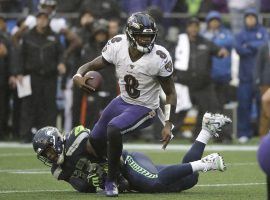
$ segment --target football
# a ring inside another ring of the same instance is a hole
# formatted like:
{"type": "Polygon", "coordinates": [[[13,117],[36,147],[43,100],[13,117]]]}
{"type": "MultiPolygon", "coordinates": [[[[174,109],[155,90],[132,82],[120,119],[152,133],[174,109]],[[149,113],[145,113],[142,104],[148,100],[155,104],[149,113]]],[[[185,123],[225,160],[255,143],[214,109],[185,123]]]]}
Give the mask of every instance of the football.
{"type": "Polygon", "coordinates": [[[87,72],[84,76],[85,77],[89,77],[89,78],[85,83],[90,86],[94,88],[95,88],[96,91],[100,89],[102,85],[103,79],[102,75],[99,72],[95,71],[91,71],[87,72]]]}

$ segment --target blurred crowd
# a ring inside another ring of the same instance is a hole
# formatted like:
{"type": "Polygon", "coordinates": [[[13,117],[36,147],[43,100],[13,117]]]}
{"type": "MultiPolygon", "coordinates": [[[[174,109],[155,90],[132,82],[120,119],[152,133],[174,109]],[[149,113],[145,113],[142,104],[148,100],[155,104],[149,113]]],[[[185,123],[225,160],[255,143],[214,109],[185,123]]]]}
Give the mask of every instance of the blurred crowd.
{"type": "MultiPolygon", "coordinates": [[[[70,131],[74,126],[82,124],[91,129],[105,107],[119,92],[117,80],[112,66],[105,72],[101,71],[104,80],[100,90],[90,95],[85,93],[73,86],[72,77],[80,66],[98,56],[101,52],[107,41],[116,35],[125,33],[125,20],[132,12],[143,11],[148,12],[155,20],[159,31],[156,43],[162,45],[168,49],[175,62],[175,81],[178,98],[177,115],[174,134],[183,137],[196,137],[195,133],[199,133],[200,125],[195,120],[191,136],[183,135],[184,127],[191,112],[195,111],[195,117],[199,123],[205,111],[230,113],[230,105],[238,105],[232,109],[237,109],[237,115],[233,118],[236,128],[235,136],[231,128],[225,129],[223,136],[216,142],[231,143],[234,136],[240,143],[246,143],[255,135],[263,136],[268,132],[270,119],[261,109],[261,97],[270,87],[270,54],[269,31],[270,19],[260,16],[270,12],[270,2],[266,0],[245,0],[241,1],[223,0],[83,0],[0,0],[0,140],[18,140],[22,142],[30,142],[37,129],[46,126],[57,126],[65,132],[70,131]],[[31,93],[24,95],[18,95],[18,89],[26,80],[30,76],[31,93]]],[[[153,139],[159,138],[159,130],[160,124],[156,124],[146,133],[153,139]]]]}

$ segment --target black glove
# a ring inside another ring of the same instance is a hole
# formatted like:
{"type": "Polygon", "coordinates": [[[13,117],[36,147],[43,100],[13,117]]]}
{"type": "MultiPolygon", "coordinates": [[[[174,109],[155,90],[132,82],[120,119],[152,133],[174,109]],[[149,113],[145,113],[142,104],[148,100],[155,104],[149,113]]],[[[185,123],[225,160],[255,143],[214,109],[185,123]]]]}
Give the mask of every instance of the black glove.
{"type": "Polygon", "coordinates": [[[105,171],[99,164],[95,163],[91,163],[89,168],[88,170],[88,174],[87,178],[88,182],[89,183],[96,187],[98,187],[104,189],[104,185],[106,176],[106,172],[105,171]]]}

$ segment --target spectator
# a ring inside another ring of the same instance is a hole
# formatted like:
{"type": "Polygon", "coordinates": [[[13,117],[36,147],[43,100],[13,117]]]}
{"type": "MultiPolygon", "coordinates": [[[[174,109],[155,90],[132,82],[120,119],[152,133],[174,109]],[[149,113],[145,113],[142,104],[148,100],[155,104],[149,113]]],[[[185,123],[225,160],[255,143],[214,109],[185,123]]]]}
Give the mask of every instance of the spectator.
{"type": "MultiPolygon", "coordinates": [[[[63,87],[62,87],[64,94],[64,98],[65,102],[64,107],[64,131],[68,133],[71,129],[74,122],[75,120],[77,125],[78,124],[80,120],[80,102],[75,101],[78,97],[81,101],[81,95],[80,93],[76,94],[77,98],[73,99],[74,93],[73,84],[71,77],[72,77],[75,72],[76,74],[77,68],[74,66],[79,66],[80,62],[80,55],[81,49],[75,49],[66,59],[67,70],[66,77],[66,83],[62,83],[63,87]],[[75,106],[72,104],[75,104],[79,106],[75,106]]],[[[95,16],[94,16],[92,11],[88,9],[86,9],[80,13],[79,22],[79,26],[73,28],[73,30],[81,39],[83,44],[88,43],[93,43],[92,28],[95,20],[95,16]]]]}
{"type": "Polygon", "coordinates": [[[267,31],[263,26],[259,24],[258,19],[258,15],[255,9],[249,9],[245,11],[244,22],[245,27],[241,31],[236,37],[236,50],[240,57],[239,76],[240,82],[239,80],[238,97],[238,117],[237,124],[238,122],[237,135],[238,139],[240,143],[245,143],[253,136],[253,132],[251,124],[251,112],[252,104],[254,101],[258,102],[258,94],[254,91],[253,84],[253,79],[255,67],[255,63],[256,57],[258,50],[262,45],[268,41],[268,35],[267,31]]]}
{"type": "MultiPolygon", "coordinates": [[[[181,110],[185,110],[190,108],[190,102],[198,108],[198,114],[197,121],[201,121],[204,113],[207,111],[212,112],[220,111],[220,110],[216,94],[211,77],[212,60],[212,56],[224,57],[228,55],[228,51],[225,49],[217,46],[212,42],[207,40],[199,35],[200,23],[197,18],[189,18],[186,29],[186,34],[180,34],[177,46],[175,52],[175,65],[176,83],[180,83],[184,89],[177,90],[177,94],[181,94],[184,101],[179,100],[176,102],[180,102],[181,105],[177,105],[176,111],[179,113],[181,110]],[[183,97],[184,94],[187,97],[183,97]],[[185,94],[180,92],[185,92],[185,94]]],[[[192,133],[197,133],[200,127],[200,123],[196,123],[195,129],[192,133]]]]}
{"type": "Polygon", "coordinates": [[[256,8],[258,5],[257,0],[244,0],[242,1],[228,0],[228,5],[230,16],[231,28],[233,33],[236,34],[240,32],[240,31],[243,27],[243,16],[246,9],[251,8],[256,8]]]}
{"type": "MultiPolygon", "coordinates": [[[[224,58],[220,58],[212,57],[212,65],[211,78],[213,79],[214,87],[218,100],[221,109],[223,110],[224,105],[230,101],[230,85],[229,85],[231,78],[231,53],[229,56],[224,58]]],[[[206,17],[207,29],[201,33],[205,38],[212,41],[218,46],[226,48],[230,52],[230,54],[233,46],[233,36],[231,32],[223,26],[221,16],[219,12],[215,11],[211,11],[206,17]]],[[[225,142],[229,142],[232,140],[231,135],[229,129],[224,129],[224,133],[220,139],[225,142]]]]}
{"type": "MultiPolygon", "coordinates": [[[[21,60],[18,60],[20,57],[21,46],[17,44],[16,46],[12,40],[11,51],[10,74],[9,79],[9,85],[11,89],[11,99],[10,99],[12,103],[11,106],[12,111],[11,114],[11,121],[12,125],[11,129],[12,137],[13,138],[19,139],[21,137],[19,136],[20,130],[20,122],[21,104],[21,100],[18,96],[17,87],[16,83],[21,80],[21,70],[22,64],[21,60]]],[[[17,27],[16,27],[11,31],[11,35],[15,33],[19,27],[23,26],[23,19],[21,19],[17,21],[17,27]]]]}
{"type": "Polygon", "coordinates": [[[111,18],[113,19],[109,19],[108,23],[108,27],[109,39],[110,39],[119,34],[121,34],[122,30],[121,23],[119,19],[117,18],[111,18]]]}
{"type": "MultiPolygon", "coordinates": [[[[63,34],[65,39],[66,45],[67,46],[63,54],[63,57],[66,58],[75,50],[81,47],[82,43],[80,39],[75,33],[71,31],[67,24],[67,21],[63,18],[56,18],[55,16],[57,3],[56,0],[41,0],[38,6],[38,10],[47,12],[49,14],[50,22],[50,26],[53,32],[57,34],[63,34]]],[[[36,20],[35,16],[31,15],[28,15],[24,21],[21,26],[17,27],[13,32],[14,32],[12,38],[14,45],[18,45],[20,40],[25,33],[33,28],[36,24],[36,20]]]]}
{"type": "MultiPolygon", "coordinates": [[[[269,42],[266,43],[268,44],[265,44],[259,49],[258,54],[256,61],[256,67],[254,81],[260,92],[260,97],[262,97],[266,91],[270,88],[270,58],[269,60],[270,51],[269,42]]],[[[266,114],[265,110],[261,106],[260,112],[259,129],[259,133],[260,137],[262,137],[267,133],[270,128],[270,119],[266,114]]]]}
{"type": "Polygon", "coordinates": [[[58,36],[50,30],[49,21],[49,14],[45,11],[41,11],[36,15],[37,22],[36,26],[25,35],[22,40],[22,45],[20,55],[20,59],[17,60],[17,66],[22,67],[21,71],[23,75],[30,75],[31,81],[32,94],[29,96],[23,97],[22,101],[21,110],[20,128],[21,130],[20,134],[23,142],[30,142],[32,138],[31,132],[35,132],[35,130],[47,124],[54,126],[56,123],[56,97],[57,71],[61,74],[65,73],[65,66],[62,62],[61,58],[62,54],[62,48],[58,36]]]}
{"type": "Polygon", "coordinates": [[[10,66],[10,38],[6,31],[6,25],[4,17],[0,17],[0,92],[0,140],[1,140],[7,136],[8,132],[8,117],[9,97],[9,89],[8,82],[10,66]]]}
{"type": "Polygon", "coordinates": [[[79,19],[79,23],[77,27],[75,27],[75,31],[81,39],[83,44],[86,44],[84,43],[89,42],[90,37],[91,37],[93,25],[96,19],[96,18],[93,11],[90,9],[84,9],[80,14],[79,19]]]}

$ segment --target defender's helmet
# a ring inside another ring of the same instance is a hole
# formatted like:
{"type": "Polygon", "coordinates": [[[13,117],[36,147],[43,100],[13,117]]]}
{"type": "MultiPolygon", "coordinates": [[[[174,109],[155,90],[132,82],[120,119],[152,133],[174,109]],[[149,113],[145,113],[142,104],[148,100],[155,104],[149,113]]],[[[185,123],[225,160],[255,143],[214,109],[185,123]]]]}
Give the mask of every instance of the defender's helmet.
{"type": "Polygon", "coordinates": [[[42,128],[37,131],[33,139],[33,148],[34,150],[37,154],[37,158],[42,161],[45,165],[51,166],[53,164],[51,163],[56,163],[60,164],[58,162],[61,156],[63,149],[63,138],[61,134],[57,128],[48,126],[43,128],[42,128]],[[46,153],[48,150],[54,152],[58,157],[58,161],[56,162],[53,160],[49,159],[46,153]]]}
{"type": "Polygon", "coordinates": [[[151,52],[155,42],[157,34],[157,29],[156,24],[153,18],[149,15],[141,12],[138,12],[133,14],[128,18],[127,23],[126,32],[127,38],[131,46],[135,48],[139,51],[143,53],[147,53],[151,52]],[[152,39],[150,43],[145,45],[140,45],[136,39],[135,38],[136,35],[144,35],[151,36],[152,39]]]}

